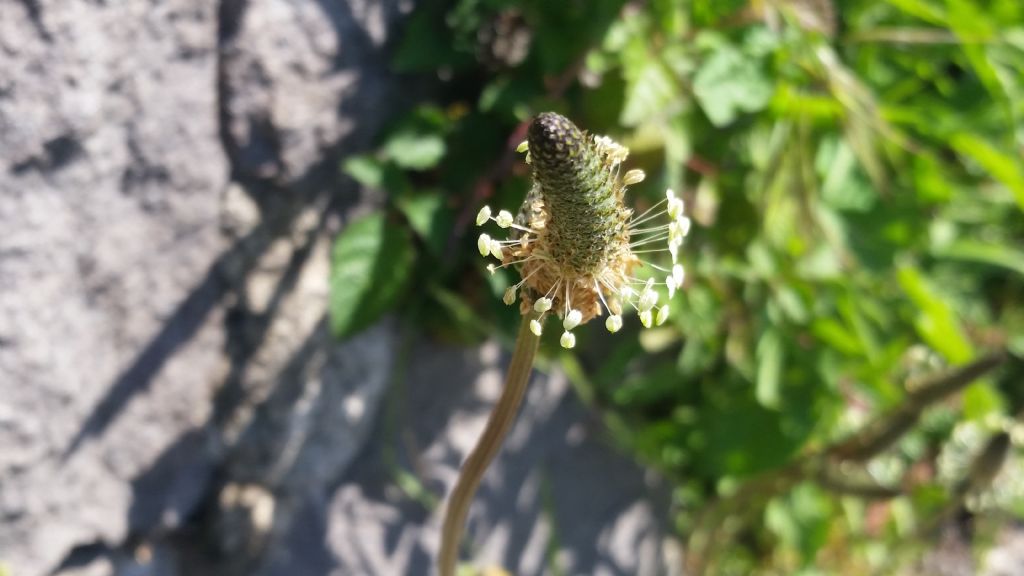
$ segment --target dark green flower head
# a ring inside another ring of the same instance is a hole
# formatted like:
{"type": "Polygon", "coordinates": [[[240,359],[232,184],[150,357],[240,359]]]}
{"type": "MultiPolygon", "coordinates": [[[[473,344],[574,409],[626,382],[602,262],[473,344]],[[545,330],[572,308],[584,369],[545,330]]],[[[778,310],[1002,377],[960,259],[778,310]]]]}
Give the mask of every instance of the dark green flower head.
{"type": "Polygon", "coordinates": [[[565,117],[548,111],[538,115],[529,127],[527,140],[536,183],[547,202],[551,217],[549,225],[551,256],[564,267],[580,274],[592,274],[607,263],[629,238],[622,237],[631,213],[621,202],[622,187],[617,180],[620,158],[611,152],[603,140],[591,138],[565,117]]]}
{"type": "Polygon", "coordinates": [[[665,199],[638,217],[623,203],[627,187],[645,179],[642,170],[620,171],[629,150],[606,137],[590,136],[560,114],[548,112],[538,115],[528,128],[528,139],[519,148],[533,167],[533,185],[516,218],[506,209],[493,216],[490,207],[483,207],[477,217],[478,226],[491,221],[511,232],[509,239],[499,240],[484,233],[477,240],[481,255],[497,258],[502,264],[491,268],[515,266],[523,279],[505,292],[504,301],[510,305],[519,301],[522,313],[540,313],[530,326],[538,336],[548,313],[562,317],[562,347],[571,348],[576,344],[573,328],[607,312],[606,327],[613,333],[622,327],[622,311],[634,308],[644,326],[664,323],[669,316],[669,304],[658,305],[658,286],[666,287],[669,299],[684,282],[684,270],[677,261],[678,249],[691,226],[682,201],[669,189],[665,199]],[[672,256],[672,267],[668,269],[641,259],[638,254],[667,250],[672,256]],[[662,272],[665,276],[639,278],[634,271],[643,266],[662,272]],[[667,215],[668,223],[654,223],[667,215]]]}

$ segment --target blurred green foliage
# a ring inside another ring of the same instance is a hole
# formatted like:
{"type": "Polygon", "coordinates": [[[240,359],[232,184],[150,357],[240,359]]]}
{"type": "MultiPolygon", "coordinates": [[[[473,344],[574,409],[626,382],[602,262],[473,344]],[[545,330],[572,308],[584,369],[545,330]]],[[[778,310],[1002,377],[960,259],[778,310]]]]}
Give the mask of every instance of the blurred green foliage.
{"type": "Polygon", "coordinates": [[[516,210],[528,186],[528,167],[513,153],[531,116],[546,109],[561,112],[594,133],[610,135],[633,151],[627,166],[645,169],[649,180],[630,191],[640,210],[660,198],[667,186],[680,191],[696,224],[682,255],[689,274],[669,326],[624,337],[583,329],[578,356],[557,356],[584,400],[604,417],[613,441],[674,482],[678,526],[692,573],[903,573],[936,538],[936,527],[968,515],[980,551],[1007,519],[1024,520],[1024,465],[1020,449],[1024,408],[1024,30],[1024,5],[1018,0],[778,0],[772,1],[594,0],[424,0],[408,22],[393,62],[399,71],[437,78],[431,98],[394,124],[375,153],[347,159],[342,169],[362,185],[387,191],[387,213],[347,227],[336,247],[334,327],[344,337],[389,309],[415,310],[416,323],[437,336],[467,343],[510,335],[518,312],[500,303],[510,276],[488,275],[476,255],[472,218],[482,204],[516,210]],[[943,393],[912,395],[919,382],[934,383],[943,393]],[[977,473],[996,454],[1002,457],[983,483],[977,473]],[[1016,441],[1003,451],[984,449],[1007,437],[1016,441]],[[358,281],[357,268],[389,277],[358,281]],[[954,369],[964,366],[971,377],[961,382],[954,369]]]}

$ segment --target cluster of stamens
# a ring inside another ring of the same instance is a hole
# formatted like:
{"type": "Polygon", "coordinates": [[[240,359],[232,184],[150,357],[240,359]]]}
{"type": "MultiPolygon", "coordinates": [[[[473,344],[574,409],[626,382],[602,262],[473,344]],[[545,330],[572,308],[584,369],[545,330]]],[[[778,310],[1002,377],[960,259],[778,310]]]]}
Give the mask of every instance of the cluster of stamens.
{"type": "Polygon", "coordinates": [[[510,306],[519,300],[522,314],[535,313],[529,329],[539,337],[547,315],[556,314],[562,321],[561,345],[567,349],[575,346],[574,328],[606,313],[605,327],[614,334],[623,326],[623,311],[633,308],[645,328],[666,323],[670,312],[668,303],[659,305],[661,286],[666,289],[669,300],[684,283],[684,268],[678,261],[678,251],[692,224],[684,213],[684,202],[669,189],[664,199],[636,217],[622,202],[627,187],[644,181],[644,172],[636,169],[620,172],[629,150],[606,137],[590,137],[558,114],[546,113],[535,119],[530,129],[530,138],[517,148],[534,167],[534,184],[516,217],[504,209],[495,214],[485,205],[475,218],[479,227],[491,222],[510,232],[508,239],[501,240],[484,233],[477,238],[480,254],[500,261],[487,267],[492,273],[501,268],[516,267],[522,279],[506,289],[502,300],[510,306]],[[672,266],[667,269],[640,256],[667,251],[671,255],[672,266]]]}

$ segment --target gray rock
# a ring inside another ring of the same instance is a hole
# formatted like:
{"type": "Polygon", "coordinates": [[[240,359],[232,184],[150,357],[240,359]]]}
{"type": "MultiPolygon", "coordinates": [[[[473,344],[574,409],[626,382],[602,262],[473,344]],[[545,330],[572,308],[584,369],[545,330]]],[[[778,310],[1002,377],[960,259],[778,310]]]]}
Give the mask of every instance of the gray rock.
{"type": "Polygon", "coordinates": [[[115,3],[51,0],[0,1],[0,296],[0,530],[0,564],[19,576],[59,573],[172,574],[177,561],[204,546],[228,550],[233,543],[217,535],[217,526],[248,528],[253,536],[242,543],[247,562],[258,564],[263,549],[285,525],[298,494],[323,492],[355,454],[369,428],[389,367],[392,329],[388,323],[337,347],[325,329],[329,244],[353,206],[367,206],[337,174],[339,156],[366,146],[391,109],[394,80],[385,69],[385,41],[404,8],[397,2],[135,0],[115,3]]]}
{"type": "MultiPolygon", "coordinates": [[[[668,495],[667,485],[608,447],[602,427],[579,403],[563,376],[535,374],[524,406],[504,448],[486,476],[470,514],[467,539],[471,565],[503,568],[512,574],[631,575],[677,574],[680,563],[670,540],[666,515],[668,495]]],[[[443,495],[453,486],[459,465],[476,440],[502,384],[504,361],[493,343],[477,350],[459,350],[422,342],[410,357],[406,382],[391,393],[385,418],[367,447],[331,495],[309,494],[284,545],[274,551],[261,575],[322,574],[384,574],[431,575],[439,539],[443,495]],[[423,483],[418,489],[409,489],[411,477],[423,483]]]]}
{"type": "Polygon", "coordinates": [[[351,0],[346,2],[321,0],[265,0],[253,2],[227,1],[227,12],[221,83],[224,101],[224,136],[235,157],[234,166],[240,176],[269,180],[293,188],[303,188],[304,178],[341,142],[365,139],[388,117],[383,112],[394,96],[387,83],[380,80],[389,66],[384,47],[390,25],[398,14],[411,9],[411,0],[351,0]]]}
{"type": "MultiPolygon", "coordinates": [[[[0,68],[5,72],[0,97],[0,379],[0,524],[0,559],[21,576],[52,570],[74,547],[124,540],[132,529],[133,480],[148,471],[161,453],[207,418],[224,341],[218,277],[212,272],[222,243],[217,228],[219,194],[226,184],[229,168],[219,142],[215,82],[217,66],[215,8],[208,4],[179,0],[156,3],[0,2],[0,68]]],[[[194,488],[189,482],[165,484],[156,498],[175,500],[194,488]]]]}

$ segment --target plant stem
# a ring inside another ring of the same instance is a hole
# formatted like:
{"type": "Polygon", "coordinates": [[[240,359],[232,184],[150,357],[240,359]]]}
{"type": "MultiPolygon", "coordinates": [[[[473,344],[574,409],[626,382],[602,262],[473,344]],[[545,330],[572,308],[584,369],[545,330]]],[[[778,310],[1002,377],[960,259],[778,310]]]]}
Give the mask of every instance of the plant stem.
{"type": "Polygon", "coordinates": [[[530,321],[537,317],[532,311],[523,317],[518,333],[513,354],[502,393],[497,403],[492,410],[480,439],[465,461],[450,497],[443,522],[441,544],[438,560],[439,576],[454,576],[458,555],[459,545],[470,505],[474,495],[487,468],[498,452],[518,412],[528,384],[539,339],[529,328],[530,321]]]}

